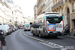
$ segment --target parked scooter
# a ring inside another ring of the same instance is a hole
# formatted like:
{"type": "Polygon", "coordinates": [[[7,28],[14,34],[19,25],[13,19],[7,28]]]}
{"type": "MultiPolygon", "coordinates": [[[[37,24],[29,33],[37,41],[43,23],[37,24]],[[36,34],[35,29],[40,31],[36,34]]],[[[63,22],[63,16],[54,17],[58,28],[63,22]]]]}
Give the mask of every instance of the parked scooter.
{"type": "Polygon", "coordinates": [[[0,41],[1,41],[3,46],[7,45],[6,44],[5,37],[2,31],[0,29],[0,41]]]}
{"type": "Polygon", "coordinates": [[[68,35],[70,32],[69,26],[68,23],[65,27],[64,31],[64,35],[68,35]]]}

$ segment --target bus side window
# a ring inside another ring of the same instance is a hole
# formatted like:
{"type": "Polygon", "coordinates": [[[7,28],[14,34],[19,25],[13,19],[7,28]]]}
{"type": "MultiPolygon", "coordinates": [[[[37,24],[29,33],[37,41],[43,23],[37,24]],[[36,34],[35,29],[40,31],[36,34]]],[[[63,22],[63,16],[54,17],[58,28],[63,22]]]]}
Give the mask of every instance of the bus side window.
{"type": "Polygon", "coordinates": [[[43,21],[43,25],[45,25],[45,18],[43,21]]]}

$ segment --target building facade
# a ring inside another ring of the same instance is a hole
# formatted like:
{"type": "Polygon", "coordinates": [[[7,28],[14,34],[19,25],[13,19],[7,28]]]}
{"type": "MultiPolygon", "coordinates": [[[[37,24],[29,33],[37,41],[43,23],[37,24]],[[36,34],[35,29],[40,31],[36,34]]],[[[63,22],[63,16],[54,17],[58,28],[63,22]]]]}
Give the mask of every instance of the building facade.
{"type": "Polygon", "coordinates": [[[34,9],[34,19],[36,19],[37,15],[37,6],[35,4],[34,9]]]}
{"type": "Polygon", "coordinates": [[[11,8],[6,4],[8,3],[4,2],[1,0],[0,3],[0,14],[1,12],[0,17],[0,23],[5,24],[11,24],[12,17],[12,13],[11,8]]]}
{"type": "Polygon", "coordinates": [[[13,18],[12,18],[14,25],[22,25],[20,24],[24,25],[24,20],[25,22],[24,16],[21,9],[18,5],[14,5],[12,8],[12,12],[14,12],[12,14],[13,18]]]}
{"type": "Polygon", "coordinates": [[[52,12],[53,0],[37,0],[37,16],[43,13],[48,12],[52,12]]]}
{"type": "Polygon", "coordinates": [[[52,10],[53,12],[57,12],[64,16],[64,25],[69,24],[70,28],[70,32],[73,32],[75,29],[75,0],[53,0],[53,5],[52,10]]]}
{"type": "Polygon", "coordinates": [[[46,6],[44,7],[46,7],[45,12],[52,12],[53,0],[46,0],[45,3],[46,6]]]}
{"type": "Polygon", "coordinates": [[[45,12],[45,0],[37,0],[37,16],[45,12]]]}
{"type": "Polygon", "coordinates": [[[20,25],[20,24],[24,25],[24,21],[25,21],[22,11],[20,7],[14,4],[13,5],[13,1],[7,0],[0,0],[0,23],[3,24],[16,25],[16,24],[20,25]]]}

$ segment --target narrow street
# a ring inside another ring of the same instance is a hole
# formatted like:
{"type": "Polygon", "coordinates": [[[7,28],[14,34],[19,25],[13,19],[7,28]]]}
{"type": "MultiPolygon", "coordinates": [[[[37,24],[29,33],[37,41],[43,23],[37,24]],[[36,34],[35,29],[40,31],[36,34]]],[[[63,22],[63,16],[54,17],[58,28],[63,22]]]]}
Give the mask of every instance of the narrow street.
{"type": "MultiPolygon", "coordinates": [[[[73,39],[63,37],[53,38],[40,38],[36,36],[33,36],[30,31],[24,31],[23,33],[23,29],[20,29],[14,32],[10,35],[6,37],[6,41],[7,45],[3,48],[6,48],[3,50],[64,50],[59,48],[61,47],[58,48],[52,47],[48,45],[50,43],[57,44],[57,46],[65,46],[63,47],[68,46],[73,46],[70,48],[74,48],[72,47],[75,46],[74,41],[75,43],[75,40],[73,39]],[[25,34],[28,36],[23,35],[25,34]],[[31,37],[28,37],[29,36],[31,37]],[[32,37],[34,38],[31,38],[32,37]],[[34,39],[35,38],[37,39],[34,39]],[[37,40],[38,39],[40,40],[37,40]]],[[[73,50],[73,49],[69,49],[71,50],[73,50]]],[[[67,50],[68,50],[68,49],[64,49],[67,50]]],[[[52,44],[52,46],[53,46],[53,45],[52,44]]]]}
{"type": "Polygon", "coordinates": [[[63,46],[75,46],[74,41],[75,43],[75,40],[71,38],[67,38],[63,36],[60,36],[56,38],[54,37],[55,38],[51,37],[40,38],[37,36],[33,36],[31,32],[29,31],[25,31],[26,34],[33,37],[43,40],[51,42],[62,45],[63,46]]]}
{"type": "Polygon", "coordinates": [[[75,0],[0,0],[0,50],[75,50],[75,0]],[[28,30],[30,31],[27,31],[28,30]]]}

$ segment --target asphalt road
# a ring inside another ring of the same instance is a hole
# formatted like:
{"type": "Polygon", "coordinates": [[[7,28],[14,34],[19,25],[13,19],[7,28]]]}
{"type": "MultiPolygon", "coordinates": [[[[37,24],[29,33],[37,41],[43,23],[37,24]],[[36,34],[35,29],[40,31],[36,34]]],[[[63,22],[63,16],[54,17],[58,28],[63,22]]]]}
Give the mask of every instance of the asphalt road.
{"type": "MultiPolygon", "coordinates": [[[[69,38],[62,36],[56,37],[58,38],[50,37],[40,38],[37,36],[33,36],[33,34],[29,31],[25,31],[25,34],[32,37],[46,41],[51,43],[60,45],[64,47],[65,48],[69,48],[67,49],[60,49],[63,50],[75,50],[75,39],[71,38],[69,38]]],[[[46,44],[48,44],[47,42],[46,44]]]]}
{"type": "Polygon", "coordinates": [[[72,49],[75,48],[72,46],[75,46],[74,42],[75,44],[75,39],[65,38],[65,37],[51,38],[40,38],[36,36],[33,36],[30,31],[27,31],[23,32],[23,29],[20,29],[14,32],[10,35],[6,37],[6,41],[7,45],[3,48],[6,48],[3,50],[69,50],[66,48],[68,48],[71,50],[74,50],[75,50],[75,49],[72,49]],[[70,48],[73,48],[71,49],[70,48]]]}

